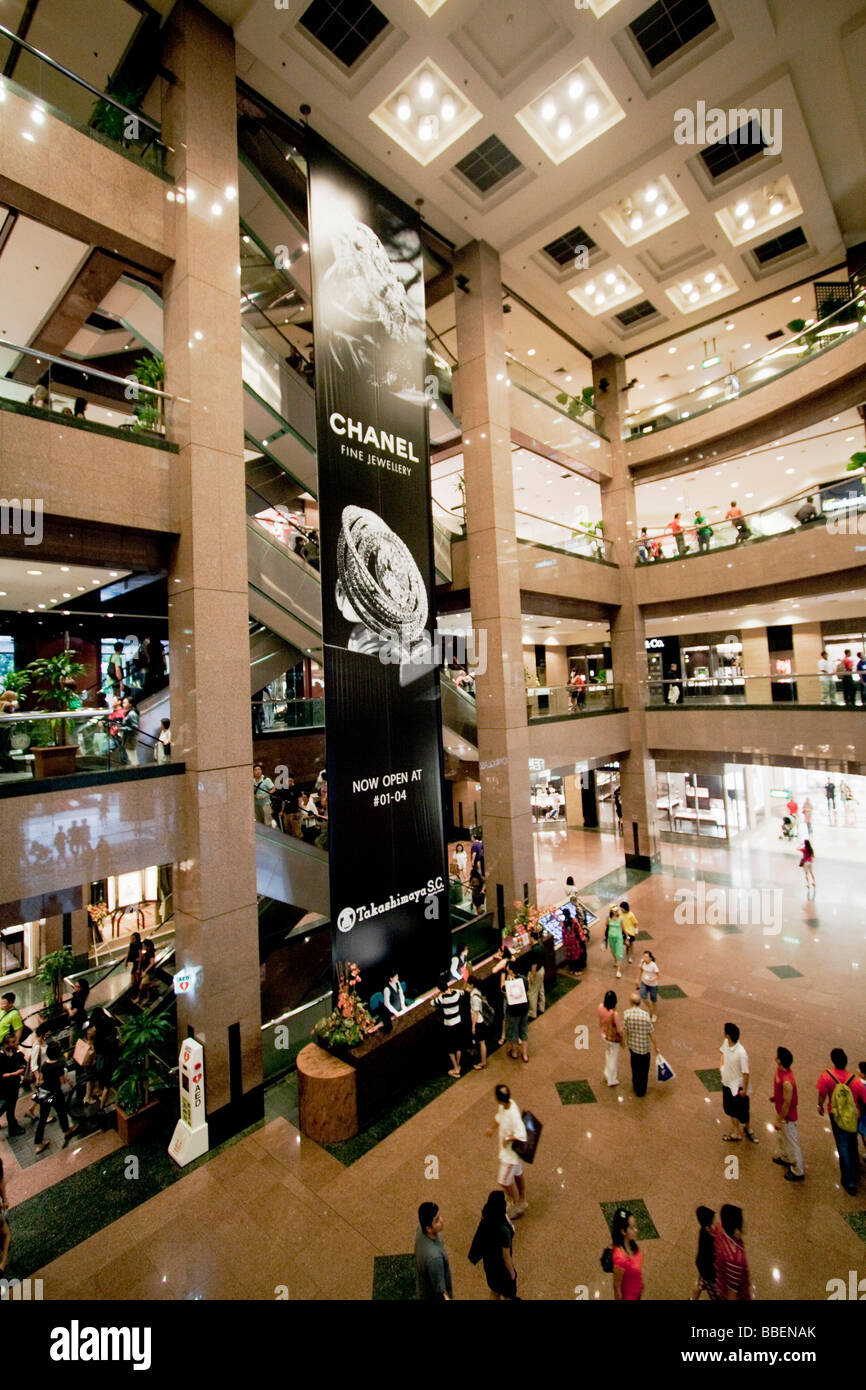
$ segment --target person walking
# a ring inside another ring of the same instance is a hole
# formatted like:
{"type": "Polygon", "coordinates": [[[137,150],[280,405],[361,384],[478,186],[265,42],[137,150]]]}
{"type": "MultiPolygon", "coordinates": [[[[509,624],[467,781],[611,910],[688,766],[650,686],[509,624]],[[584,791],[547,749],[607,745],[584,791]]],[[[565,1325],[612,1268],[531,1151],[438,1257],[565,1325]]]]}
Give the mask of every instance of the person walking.
{"type": "Polygon", "coordinates": [[[628,901],[623,900],[620,904],[621,914],[621,922],[625,955],[628,963],[632,964],[632,954],[638,931],[638,920],[635,915],[630,909],[628,901]]]}
{"type": "Polygon", "coordinates": [[[468,862],[466,850],[462,843],[458,843],[455,847],[451,865],[452,876],[459,880],[461,883],[465,883],[467,876],[467,868],[468,862]]]}
{"type": "Polygon", "coordinates": [[[9,1138],[22,1135],[25,1131],[16,1119],[16,1107],[20,1089],[26,1069],[26,1060],[23,1053],[18,1046],[14,1029],[5,1034],[0,1052],[0,1114],[6,1113],[9,1138]]]}
{"type": "Polygon", "coordinates": [[[586,965],[588,933],[585,924],[581,921],[582,911],[580,904],[573,901],[562,907],[563,923],[563,943],[566,960],[566,970],[579,981],[586,965]]]}
{"type": "Polygon", "coordinates": [[[441,1011],[447,1051],[451,1062],[451,1068],[447,1074],[457,1079],[461,1076],[460,1064],[463,1046],[462,1035],[463,1031],[461,1015],[461,989],[456,988],[447,971],[440,976],[440,992],[432,1001],[433,1006],[441,1011]]]}
{"type": "Polygon", "coordinates": [[[700,553],[706,553],[709,549],[710,544],[713,534],[712,529],[701,511],[697,511],[695,517],[695,535],[700,553]]]}
{"type": "Polygon", "coordinates": [[[622,977],[621,965],[624,949],[621,914],[619,906],[615,905],[610,908],[605,934],[605,938],[615,966],[617,979],[622,977]]]}
{"type": "Polygon", "coordinates": [[[478,1049],[478,1060],[472,1065],[475,1070],[485,1069],[487,1065],[487,1034],[494,1021],[495,1016],[492,1008],[481,991],[479,978],[472,973],[468,980],[469,990],[471,1039],[473,1047],[478,1049]]]}
{"type": "Polygon", "coordinates": [[[744,1220],[742,1209],[731,1204],[724,1204],[720,1212],[720,1221],[714,1230],[715,1261],[715,1285],[718,1298],[723,1301],[751,1301],[752,1297],[750,1274],[743,1240],[744,1220]]]}
{"type": "Polygon", "coordinates": [[[862,651],[857,653],[856,670],[859,680],[859,689],[861,706],[866,707],[866,656],[862,651]]]}
{"type": "Polygon", "coordinates": [[[130,766],[138,766],[138,742],[140,721],[138,712],[129,697],[125,697],[121,702],[122,718],[120,724],[120,736],[122,749],[126,760],[130,766]]]}
{"type": "Polygon", "coordinates": [[[630,1055],[632,1084],[635,1095],[642,1097],[646,1095],[651,1052],[657,1049],[653,1035],[654,1025],[646,1012],[641,1006],[640,994],[636,992],[631,995],[631,1005],[622,1015],[623,1046],[628,1048],[630,1055]]]}
{"type": "Polygon", "coordinates": [[[836,705],[835,664],[829,658],[826,650],[822,650],[818,664],[818,669],[821,692],[821,705],[836,705]]]}
{"type": "Polygon", "coordinates": [[[752,534],[747,523],[742,510],[733,499],[726,514],[726,520],[731,521],[736,533],[735,545],[750,540],[752,534]]]}
{"type": "Polygon", "coordinates": [[[467,1256],[474,1265],[481,1261],[492,1300],[517,1300],[517,1275],[512,1256],[514,1228],[507,1214],[507,1199],[504,1191],[500,1187],[490,1194],[482,1210],[480,1221],[467,1256]]]}
{"type": "Polygon", "coordinates": [[[265,776],[262,765],[258,762],[253,769],[254,815],[258,822],[269,827],[273,826],[273,813],[271,796],[275,789],[275,785],[271,778],[265,776]]]}
{"type": "Polygon", "coordinates": [[[836,822],[836,786],[832,779],[828,777],[825,787],[825,795],[827,803],[828,817],[831,824],[836,822]]]}
{"type": "Polygon", "coordinates": [[[688,553],[688,547],[686,543],[684,531],[681,522],[681,515],[678,511],[674,516],[668,528],[668,529],[673,536],[676,544],[678,556],[682,556],[688,553]]]}
{"type": "Polygon", "coordinates": [[[866,1084],[861,1078],[847,1071],[848,1062],[847,1055],[842,1048],[834,1048],[830,1054],[831,1066],[822,1073],[817,1082],[819,1115],[823,1116],[827,1107],[838,1156],[842,1186],[850,1196],[857,1195],[859,1177],[858,1130],[860,1112],[866,1105],[866,1084]]]}
{"type": "Polygon", "coordinates": [[[789,1049],[781,1046],[777,1048],[772,1100],[776,1114],[774,1128],[778,1134],[778,1154],[771,1160],[776,1164],[785,1168],[784,1179],[794,1182],[803,1181],[805,1177],[803,1159],[798,1136],[798,1088],[792,1069],[793,1056],[789,1049]]]}
{"type": "Polygon", "coordinates": [[[522,1162],[512,1146],[514,1142],[525,1142],[527,1135],[519,1108],[512,1098],[508,1086],[499,1083],[493,1090],[498,1106],[493,1122],[485,1132],[489,1138],[498,1128],[498,1184],[503,1189],[511,1204],[507,1210],[508,1219],[513,1219],[524,1214],[528,1207],[525,1195],[525,1185],[522,1162]]]}
{"type": "Polygon", "coordinates": [[[640,1301],[643,1289],[643,1254],[637,1242],[637,1224],[633,1214],[629,1209],[621,1208],[614,1213],[611,1230],[612,1241],[613,1291],[615,1301],[640,1301]]]}
{"type": "Polygon", "coordinates": [[[36,1096],[41,1111],[34,1138],[36,1155],[49,1147],[50,1142],[44,1139],[45,1130],[51,1108],[54,1107],[64,1138],[64,1142],[78,1131],[78,1124],[70,1126],[65,1096],[61,1085],[65,1075],[65,1067],[59,1043],[53,1039],[48,1045],[46,1059],[43,1064],[39,1076],[40,1086],[36,1096]]]}
{"type": "Polygon", "coordinates": [[[504,987],[505,1001],[505,1039],[509,1047],[509,1056],[516,1061],[522,1053],[523,1062],[528,1063],[528,1023],[529,1003],[525,979],[517,971],[513,963],[509,961],[505,973],[504,987]]]}
{"type": "Polygon", "coordinates": [[[810,840],[806,838],[800,848],[801,857],[799,867],[803,869],[807,888],[807,898],[814,898],[816,885],[814,870],[814,852],[810,840]]]}
{"type": "Polygon", "coordinates": [[[545,984],[545,951],[540,927],[535,927],[529,932],[533,943],[527,957],[529,968],[526,980],[528,1003],[528,1020],[533,1020],[545,1012],[546,1005],[545,984]]]}
{"type": "Polygon", "coordinates": [[[853,708],[856,702],[856,691],[857,683],[854,676],[855,663],[852,656],[851,649],[845,649],[843,656],[837,664],[836,672],[841,678],[843,700],[846,707],[853,708]]]}
{"type": "Polygon", "coordinates": [[[715,1240],[713,1230],[715,1212],[708,1207],[701,1205],[695,1210],[699,1226],[699,1235],[697,1256],[695,1262],[698,1273],[696,1284],[690,1301],[698,1301],[702,1293],[706,1293],[712,1302],[718,1299],[715,1281],[715,1240]]]}
{"type": "Polygon", "coordinates": [[[723,1142],[740,1142],[744,1135],[753,1143],[759,1143],[750,1128],[750,1081],[749,1060],[745,1049],[740,1041],[740,1029],[734,1022],[725,1022],[724,1027],[724,1038],[720,1049],[721,1065],[721,1078],[723,1089],[723,1110],[730,1122],[730,1132],[723,1136],[723,1142]]]}
{"type": "Polygon", "coordinates": [[[622,1023],[616,1011],[617,994],[609,989],[605,994],[603,1002],[598,1005],[598,1015],[601,1034],[605,1049],[604,1080],[609,1087],[619,1086],[617,1074],[620,1048],[623,1040],[622,1023]]]}
{"type": "Polygon", "coordinates": [[[814,811],[814,807],[808,795],[803,802],[802,810],[802,814],[806,829],[807,834],[810,838],[813,833],[812,822],[814,811]]]}
{"type": "Polygon", "coordinates": [[[426,1301],[449,1301],[453,1299],[452,1283],[449,1259],[441,1237],[444,1222],[437,1204],[429,1201],[421,1203],[418,1209],[418,1228],[415,1239],[414,1256],[416,1299],[426,1301]]]}
{"type": "Polygon", "coordinates": [[[0,1043],[10,1032],[16,1042],[20,1038],[23,1028],[23,1021],[20,1013],[16,1006],[16,994],[9,992],[0,997],[0,1043]]]}
{"type": "Polygon", "coordinates": [[[652,951],[645,950],[640,961],[639,992],[642,1003],[646,1005],[648,998],[652,1011],[650,1016],[653,1023],[657,1020],[657,1011],[659,969],[652,951]]]}

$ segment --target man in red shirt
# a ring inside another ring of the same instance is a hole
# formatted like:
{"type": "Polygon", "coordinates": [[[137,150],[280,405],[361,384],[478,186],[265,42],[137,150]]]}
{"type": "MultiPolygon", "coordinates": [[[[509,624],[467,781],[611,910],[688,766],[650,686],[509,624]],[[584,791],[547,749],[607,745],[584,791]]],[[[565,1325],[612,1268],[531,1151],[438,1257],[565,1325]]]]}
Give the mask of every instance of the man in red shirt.
{"type": "Polygon", "coordinates": [[[789,1181],[802,1181],[805,1177],[803,1159],[798,1137],[798,1087],[791,1068],[793,1059],[791,1051],[780,1046],[777,1050],[773,1094],[770,1098],[774,1105],[777,1118],[774,1128],[779,1136],[778,1154],[771,1160],[776,1164],[785,1167],[785,1179],[789,1181]]]}
{"type": "Polygon", "coordinates": [[[830,1113],[831,1126],[838,1154],[842,1186],[849,1195],[856,1196],[858,1188],[859,1166],[857,1124],[858,1120],[857,1110],[862,1111],[866,1105],[866,1083],[847,1069],[847,1055],[842,1048],[834,1048],[830,1053],[831,1066],[821,1074],[817,1082],[819,1115],[824,1115],[826,1104],[830,1113]],[[854,1102],[853,1112],[844,1091],[838,1091],[839,1085],[848,1087],[854,1102]],[[853,1129],[849,1128],[853,1118],[853,1129]]]}
{"type": "Polygon", "coordinates": [[[744,1220],[742,1208],[726,1203],[720,1210],[720,1223],[714,1228],[715,1254],[715,1285],[719,1299],[733,1301],[748,1301],[752,1299],[751,1283],[743,1239],[744,1220]]]}
{"type": "Polygon", "coordinates": [[[687,553],[688,548],[686,544],[683,529],[680,520],[680,513],[677,511],[668,529],[674,537],[679,556],[687,553]]]}

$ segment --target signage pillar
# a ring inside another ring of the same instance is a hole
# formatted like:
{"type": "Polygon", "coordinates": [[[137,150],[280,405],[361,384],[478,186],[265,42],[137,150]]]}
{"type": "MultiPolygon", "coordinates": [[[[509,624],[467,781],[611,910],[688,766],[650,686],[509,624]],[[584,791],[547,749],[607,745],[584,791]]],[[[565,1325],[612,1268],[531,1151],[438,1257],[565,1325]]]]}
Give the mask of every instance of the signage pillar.
{"type": "Polygon", "coordinates": [[[196,1039],[188,1038],[183,1041],[179,1054],[179,1073],[180,1115],[168,1149],[170,1156],[182,1167],[208,1151],[209,1143],[205,1106],[204,1048],[196,1039]]]}

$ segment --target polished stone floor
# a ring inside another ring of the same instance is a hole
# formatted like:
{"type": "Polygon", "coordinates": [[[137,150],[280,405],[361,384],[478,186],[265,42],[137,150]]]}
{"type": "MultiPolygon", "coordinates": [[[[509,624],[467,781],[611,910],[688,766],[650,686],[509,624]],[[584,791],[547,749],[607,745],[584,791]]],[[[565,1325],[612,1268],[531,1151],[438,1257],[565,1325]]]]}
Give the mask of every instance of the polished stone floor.
{"type": "MultiPolygon", "coordinates": [[[[457,1298],[486,1298],[483,1275],[465,1258],[481,1206],[496,1180],[496,1144],[483,1133],[494,1112],[492,1086],[501,1079],[545,1123],[536,1163],[528,1172],[529,1211],[517,1224],[514,1255],[524,1299],[611,1297],[610,1278],[598,1266],[610,1210],[625,1203],[639,1216],[648,1299],[684,1299],[692,1288],[697,1235],[694,1208],[734,1201],[745,1209],[747,1250],[758,1298],[824,1300],[827,1282],[866,1264],[866,1171],[856,1199],[842,1191],[828,1120],[817,1115],[813,1087],[832,1046],[844,1045],[854,1066],[866,1052],[861,971],[866,971],[866,866],[860,826],[815,825],[817,896],[808,902],[793,845],[779,842],[772,823],[733,846],[664,846],[661,872],[648,876],[620,873],[621,849],[612,837],[571,831],[536,832],[540,901],[551,901],[569,871],[599,908],[624,888],[662,970],[657,1040],[677,1075],[639,1100],[631,1093],[626,1056],[618,1089],[604,1086],[595,1011],[606,987],[626,998],[635,969],[619,981],[594,929],[588,973],[531,1026],[528,1066],[496,1053],[487,1070],[433,1089],[422,1104],[372,1146],[330,1153],[298,1134],[289,1104],[269,1106],[270,1120],[39,1268],[46,1299],[193,1298],[394,1299],[409,1294],[416,1205],[431,1198],[441,1206],[457,1298]],[[717,1072],[723,1022],[736,1020],[752,1061],[755,1145],[725,1145],[717,1072]],[[775,1047],[790,1047],[801,1091],[800,1133],[808,1177],[803,1184],[788,1184],[773,1163],[770,1095],[775,1047]],[[750,918],[737,888],[764,888],[750,918]]],[[[33,1169],[21,1174],[10,1159],[6,1170],[14,1241],[17,1204],[30,1196],[33,1169]]],[[[103,1156],[105,1184],[128,1184],[118,1153],[103,1156]]],[[[81,1177],[74,1173],[53,1191],[75,1203],[81,1177]]],[[[90,1157],[88,1201],[103,1171],[90,1157]]]]}

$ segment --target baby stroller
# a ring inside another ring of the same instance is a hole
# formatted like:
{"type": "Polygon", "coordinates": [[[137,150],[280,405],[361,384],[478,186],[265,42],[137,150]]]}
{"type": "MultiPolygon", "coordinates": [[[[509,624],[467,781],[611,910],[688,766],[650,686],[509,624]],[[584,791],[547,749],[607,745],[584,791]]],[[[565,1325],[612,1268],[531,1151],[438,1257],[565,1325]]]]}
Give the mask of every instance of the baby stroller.
{"type": "Polygon", "coordinates": [[[779,839],[795,840],[795,832],[793,822],[790,816],[785,816],[782,821],[781,833],[779,839]]]}

